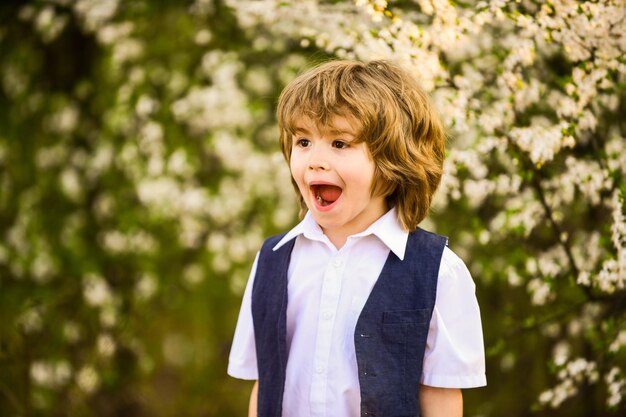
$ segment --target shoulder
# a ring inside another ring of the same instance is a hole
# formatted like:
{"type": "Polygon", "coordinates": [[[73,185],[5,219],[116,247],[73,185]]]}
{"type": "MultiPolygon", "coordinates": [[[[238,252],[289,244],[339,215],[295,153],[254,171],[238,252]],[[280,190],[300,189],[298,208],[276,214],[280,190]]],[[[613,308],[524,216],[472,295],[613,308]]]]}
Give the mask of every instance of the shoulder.
{"type": "Polygon", "coordinates": [[[407,254],[404,256],[411,256],[428,257],[438,264],[442,256],[442,253],[446,247],[448,241],[447,237],[439,235],[435,233],[427,231],[418,227],[416,230],[409,232],[406,247],[407,254]]]}
{"type": "Polygon", "coordinates": [[[413,235],[420,239],[444,245],[447,245],[448,241],[447,237],[438,234],[418,227],[413,231],[408,234],[413,235]]]}
{"type": "Polygon", "coordinates": [[[288,232],[284,232],[269,237],[265,239],[264,243],[263,243],[261,251],[269,249],[270,250],[271,250],[284,238],[287,233],[288,232]]]}
{"type": "Polygon", "coordinates": [[[455,269],[467,269],[465,264],[463,260],[451,249],[447,245],[444,249],[442,256],[442,266],[444,266],[455,269]]]}
{"type": "Polygon", "coordinates": [[[291,237],[286,233],[281,233],[270,237],[265,240],[259,252],[259,261],[263,262],[270,259],[274,260],[277,259],[281,259],[291,253],[296,236],[291,237]]]}
{"type": "Polygon", "coordinates": [[[461,258],[452,250],[446,246],[443,251],[440,268],[439,275],[440,286],[457,286],[468,287],[473,290],[475,288],[475,284],[467,267],[461,258]]]}

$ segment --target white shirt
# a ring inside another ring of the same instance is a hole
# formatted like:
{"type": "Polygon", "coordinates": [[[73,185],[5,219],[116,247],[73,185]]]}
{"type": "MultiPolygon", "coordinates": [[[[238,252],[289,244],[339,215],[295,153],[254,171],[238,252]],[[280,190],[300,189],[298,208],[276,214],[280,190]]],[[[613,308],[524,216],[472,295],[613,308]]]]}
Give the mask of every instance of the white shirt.
{"type": "MultiPolygon", "coordinates": [[[[295,237],[288,273],[287,341],[288,357],[283,405],[283,417],[346,417],[358,415],[360,408],[360,395],[354,341],[354,332],[357,320],[391,250],[403,260],[409,234],[401,228],[396,216],[396,210],[392,209],[361,233],[350,236],[339,251],[324,234],[310,213],[272,249],[277,249],[295,237]]],[[[463,261],[446,247],[443,253],[438,279],[436,300],[428,334],[421,379],[422,384],[435,387],[466,388],[486,385],[483,339],[479,308],[475,295],[475,285],[463,261]]],[[[229,360],[228,375],[243,379],[258,379],[254,333],[251,309],[251,294],[258,258],[258,253],[244,295],[229,360]]]]}

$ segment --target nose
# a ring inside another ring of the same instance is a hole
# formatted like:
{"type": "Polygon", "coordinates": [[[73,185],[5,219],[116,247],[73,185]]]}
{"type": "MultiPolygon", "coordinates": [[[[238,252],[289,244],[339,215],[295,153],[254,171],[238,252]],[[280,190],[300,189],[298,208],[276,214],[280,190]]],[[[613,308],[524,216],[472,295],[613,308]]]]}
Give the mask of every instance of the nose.
{"type": "Polygon", "coordinates": [[[329,170],[330,166],[327,154],[324,149],[320,146],[315,146],[310,150],[308,164],[308,168],[311,170],[329,170]]]}

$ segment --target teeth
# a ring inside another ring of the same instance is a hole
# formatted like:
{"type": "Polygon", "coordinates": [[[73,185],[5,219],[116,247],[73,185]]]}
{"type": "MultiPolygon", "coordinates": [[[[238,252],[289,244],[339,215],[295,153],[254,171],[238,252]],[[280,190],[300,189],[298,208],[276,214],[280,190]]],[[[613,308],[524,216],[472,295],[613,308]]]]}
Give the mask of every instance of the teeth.
{"type": "Polygon", "coordinates": [[[319,195],[317,195],[316,199],[319,204],[323,203],[322,202],[322,197],[319,195]]]}

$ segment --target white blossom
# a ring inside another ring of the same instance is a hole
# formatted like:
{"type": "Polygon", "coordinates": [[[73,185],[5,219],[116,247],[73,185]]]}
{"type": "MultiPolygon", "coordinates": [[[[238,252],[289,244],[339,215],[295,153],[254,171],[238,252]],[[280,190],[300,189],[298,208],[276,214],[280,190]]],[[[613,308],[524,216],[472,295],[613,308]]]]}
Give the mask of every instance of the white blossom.
{"type": "Polygon", "coordinates": [[[75,105],[71,104],[63,107],[48,117],[46,121],[47,128],[52,132],[62,134],[72,133],[78,125],[80,114],[79,110],[75,105]]]}
{"type": "Polygon", "coordinates": [[[553,388],[545,391],[540,394],[539,399],[540,403],[548,405],[553,408],[558,408],[564,401],[578,393],[579,386],[586,380],[593,384],[599,377],[596,363],[582,358],[576,358],[565,363],[558,374],[559,383],[553,388]]]}
{"type": "Polygon", "coordinates": [[[613,353],[618,352],[622,347],[626,346],[626,330],[620,330],[615,339],[610,345],[609,347],[609,351],[613,353]]]}
{"type": "MultiPolygon", "coordinates": [[[[55,40],[61,33],[64,29],[69,19],[67,15],[64,15],[55,13],[55,9],[50,4],[41,8],[36,15],[33,22],[36,29],[38,31],[44,42],[49,43],[55,40]]],[[[22,11],[25,11],[24,15],[28,14],[28,9],[22,11]]]]}
{"type": "Polygon", "coordinates": [[[133,22],[127,21],[128,22],[114,23],[108,24],[100,28],[97,33],[97,38],[99,42],[105,45],[111,45],[121,40],[130,36],[134,30],[134,26],[133,22]]]}
{"type": "Polygon", "coordinates": [[[113,45],[112,58],[114,63],[119,66],[137,60],[142,57],[145,49],[144,43],[138,39],[134,39],[129,37],[130,38],[125,38],[117,42],[113,45]]]}
{"type": "Polygon", "coordinates": [[[100,355],[106,358],[111,357],[115,353],[116,349],[116,343],[112,336],[106,333],[103,333],[98,336],[96,343],[97,350],[100,355]]]}
{"type": "Polygon", "coordinates": [[[82,334],[80,326],[76,322],[68,321],[63,325],[62,332],[64,338],[70,343],[74,343],[80,340],[82,334]]]}
{"type": "Polygon", "coordinates": [[[102,244],[105,249],[112,253],[145,253],[147,254],[155,252],[159,246],[159,242],[149,233],[143,230],[137,230],[127,233],[115,230],[101,232],[99,237],[102,244]]]}
{"type": "Polygon", "coordinates": [[[615,191],[612,200],[612,214],[613,222],[611,226],[612,240],[616,253],[615,258],[609,258],[602,263],[602,268],[598,275],[593,277],[595,284],[603,291],[610,293],[624,289],[626,284],[626,217],[624,214],[624,201],[617,190],[615,191]]]}
{"type": "Polygon", "coordinates": [[[17,323],[22,330],[27,334],[30,334],[38,332],[42,329],[43,325],[43,307],[38,306],[28,308],[19,315],[17,319],[17,323]]]}
{"type": "Polygon", "coordinates": [[[550,285],[544,280],[539,278],[535,278],[528,282],[528,290],[532,296],[532,303],[536,305],[544,305],[554,297],[554,293],[551,291],[550,285]]]}
{"type": "Polygon", "coordinates": [[[209,30],[205,29],[201,29],[201,30],[197,32],[194,39],[195,43],[202,46],[206,46],[212,39],[213,35],[212,34],[209,30]]]}
{"type": "Polygon", "coordinates": [[[145,273],[144,272],[135,286],[135,294],[138,299],[144,301],[151,299],[155,295],[158,290],[159,285],[158,282],[157,277],[150,273],[145,273]]]}
{"type": "Polygon", "coordinates": [[[83,186],[82,181],[78,172],[75,168],[67,167],[62,171],[59,179],[60,181],[60,187],[66,196],[72,200],[78,202],[82,198],[83,194],[83,186]]]}
{"type": "Polygon", "coordinates": [[[564,365],[569,358],[571,351],[571,346],[566,342],[561,342],[554,346],[553,351],[553,358],[555,365],[560,366],[564,365]]]}
{"type": "Polygon", "coordinates": [[[197,264],[191,264],[184,269],[182,276],[183,281],[189,286],[192,287],[204,281],[206,277],[206,272],[201,265],[197,264]]]}
{"type": "Polygon", "coordinates": [[[68,383],[72,375],[72,368],[69,362],[65,360],[60,360],[58,361],[36,361],[31,364],[30,371],[30,376],[32,380],[36,385],[48,388],[56,388],[64,385],[68,383]]]}
{"type": "Polygon", "coordinates": [[[93,273],[86,276],[83,281],[83,295],[87,304],[94,306],[102,306],[112,301],[113,295],[109,285],[104,278],[96,274],[93,273]]]}
{"type": "Polygon", "coordinates": [[[539,124],[528,127],[517,127],[512,129],[509,134],[515,144],[528,154],[534,164],[541,165],[552,160],[556,154],[566,147],[573,147],[575,143],[572,137],[563,133],[567,125],[562,123],[554,126],[545,127],[539,124]]]}
{"type": "Polygon", "coordinates": [[[74,10],[88,30],[93,31],[101,27],[112,19],[115,15],[119,6],[119,0],[77,0],[74,4],[74,10]]]}
{"type": "Polygon", "coordinates": [[[135,111],[137,115],[141,117],[145,117],[149,116],[159,109],[159,104],[156,100],[148,95],[143,95],[139,97],[139,98],[135,107],[135,111]]]}
{"type": "Polygon", "coordinates": [[[610,407],[615,407],[620,404],[623,398],[626,393],[626,379],[623,372],[620,368],[616,367],[612,367],[605,377],[605,381],[608,387],[609,395],[607,399],[607,405],[610,407]]]}
{"type": "Polygon", "coordinates": [[[100,386],[101,382],[100,377],[96,370],[93,366],[89,365],[85,365],[77,372],[76,377],[76,382],[79,388],[85,393],[90,394],[97,390],[100,386]]]}

